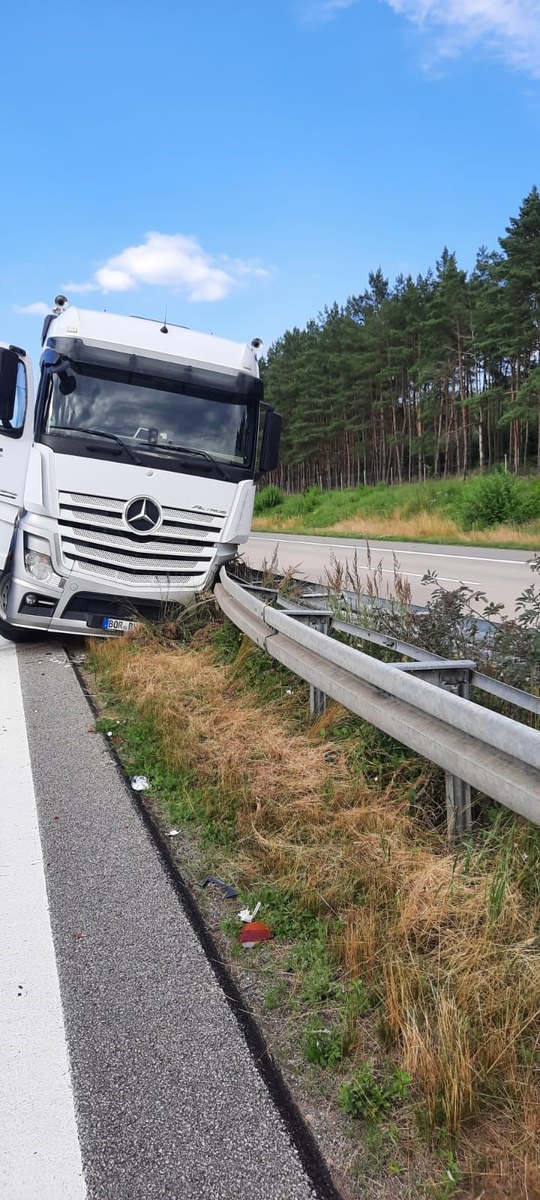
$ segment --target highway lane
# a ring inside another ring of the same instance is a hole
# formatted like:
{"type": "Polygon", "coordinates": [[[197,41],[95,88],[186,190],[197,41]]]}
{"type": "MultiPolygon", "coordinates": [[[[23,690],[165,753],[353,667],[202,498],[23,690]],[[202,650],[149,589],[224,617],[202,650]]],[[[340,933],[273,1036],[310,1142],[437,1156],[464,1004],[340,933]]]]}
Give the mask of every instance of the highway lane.
{"type": "Polygon", "coordinates": [[[85,1200],[86,1195],[76,1121],[58,974],[53,946],[45,874],[16,651],[14,646],[0,638],[0,910],[2,914],[2,934],[0,940],[0,1054],[2,1086],[0,1090],[0,1195],[15,1200],[85,1200]]]}
{"type": "MultiPolygon", "coordinates": [[[[394,574],[393,555],[397,557],[403,574],[410,581],[413,604],[424,604],[431,589],[421,582],[427,571],[435,571],[442,586],[450,591],[462,584],[485,592],[489,602],[503,603],[507,617],[514,615],[516,598],[536,579],[528,564],[534,552],[516,550],[373,541],[369,541],[372,569],[381,562],[383,575],[383,595],[392,595],[394,574]]],[[[325,570],[332,558],[343,564],[352,564],[356,550],[360,573],[366,578],[368,569],[368,543],[364,540],[263,533],[252,533],[244,552],[245,561],[258,570],[264,561],[269,562],[276,551],[279,570],[295,567],[295,573],[312,582],[324,582],[325,570]]]]}
{"type": "Polygon", "coordinates": [[[0,1052],[3,1085],[0,1094],[0,1195],[12,1200],[240,1200],[329,1200],[336,1196],[323,1167],[307,1150],[310,1136],[272,1084],[262,1047],[246,1036],[229,1002],[230,982],[215,975],[185,898],[163,860],[103,736],[93,733],[94,717],[58,638],[16,649],[0,639],[0,812],[3,834],[0,867],[4,937],[0,939],[0,1052]]]}

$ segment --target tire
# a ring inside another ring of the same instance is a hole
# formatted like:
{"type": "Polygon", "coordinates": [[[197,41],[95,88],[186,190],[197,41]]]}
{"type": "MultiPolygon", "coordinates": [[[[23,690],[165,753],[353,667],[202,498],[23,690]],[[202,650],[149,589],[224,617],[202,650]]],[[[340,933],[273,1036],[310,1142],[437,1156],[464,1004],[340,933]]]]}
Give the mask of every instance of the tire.
{"type": "Polygon", "coordinates": [[[9,571],[5,571],[0,580],[0,636],[14,643],[22,643],[37,640],[42,636],[39,631],[35,631],[31,629],[21,628],[13,626],[6,620],[5,615],[7,611],[7,601],[9,589],[10,577],[9,571]]]}

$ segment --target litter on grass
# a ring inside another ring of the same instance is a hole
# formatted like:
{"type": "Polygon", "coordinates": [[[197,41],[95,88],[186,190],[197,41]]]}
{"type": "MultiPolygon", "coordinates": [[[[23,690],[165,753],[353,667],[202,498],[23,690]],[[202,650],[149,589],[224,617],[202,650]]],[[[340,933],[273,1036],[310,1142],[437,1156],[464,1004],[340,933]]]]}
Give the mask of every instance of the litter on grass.
{"type": "Polygon", "coordinates": [[[148,791],[150,787],[149,779],[145,776],[139,775],[131,778],[131,785],[132,789],[138,792],[148,791]]]}
{"type": "Polygon", "coordinates": [[[220,878],[209,875],[204,880],[202,885],[204,889],[210,884],[211,884],[224,889],[224,898],[230,899],[238,897],[239,893],[233,886],[220,878]]]}
{"type": "Polygon", "coordinates": [[[238,914],[239,919],[245,922],[253,922],[258,912],[261,907],[261,902],[258,902],[252,912],[247,908],[242,909],[238,914]]]}
{"type": "Polygon", "coordinates": [[[257,945],[266,941],[272,937],[272,932],[268,926],[263,922],[259,921],[245,923],[238,936],[238,940],[245,949],[253,948],[257,945]]]}

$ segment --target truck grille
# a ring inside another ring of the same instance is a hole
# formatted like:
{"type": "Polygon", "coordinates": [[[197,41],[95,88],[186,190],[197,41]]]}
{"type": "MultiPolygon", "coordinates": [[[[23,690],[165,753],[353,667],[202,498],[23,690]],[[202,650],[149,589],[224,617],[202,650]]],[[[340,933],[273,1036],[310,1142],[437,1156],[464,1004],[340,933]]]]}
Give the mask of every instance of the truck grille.
{"type": "Polygon", "coordinates": [[[162,525],[145,536],[132,532],[122,518],[126,500],[73,493],[60,493],[59,525],[63,560],[67,568],[113,581],[154,588],[195,587],[207,573],[212,562],[225,518],[195,511],[164,507],[162,525]]]}

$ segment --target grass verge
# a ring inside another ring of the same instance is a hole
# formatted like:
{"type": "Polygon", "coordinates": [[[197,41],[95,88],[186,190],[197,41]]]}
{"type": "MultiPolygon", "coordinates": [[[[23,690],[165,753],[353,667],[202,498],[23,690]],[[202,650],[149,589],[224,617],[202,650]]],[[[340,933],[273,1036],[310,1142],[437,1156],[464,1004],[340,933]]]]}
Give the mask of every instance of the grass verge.
{"type": "MultiPolygon", "coordinates": [[[[142,627],[126,638],[90,645],[89,663],[103,708],[101,727],[111,734],[130,772],[147,774],[166,822],[189,832],[193,875],[209,871],[240,885],[243,902],[262,901],[262,916],[274,928],[275,940],[243,960],[255,974],[258,999],[294,1072],[337,1114],[339,1099],[349,1142],[348,1194],[378,1197],[468,1196],[517,1197],[540,1195],[538,1151],[540,1128],[540,836],[532,827],[494,808],[486,827],[456,854],[449,854],[439,826],[438,775],[413,756],[335,706],[310,728],[306,720],[305,687],[240,637],[232,625],[211,622],[186,645],[165,641],[142,627]]],[[[238,953],[235,916],[228,920],[231,953],[238,953]]]]}
{"type": "Polygon", "coordinates": [[[326,492],[314,487],[304,494],[285,497],[275,488],[265,489],[258,495],[253,529],[261,531],[388,539],[431,543],[473,545],[536,550],[540,542],[540,480],[533,478],[522,479],[496,474],[463,481],[431,481],[424,484],[382,485],[326,492]]]}

